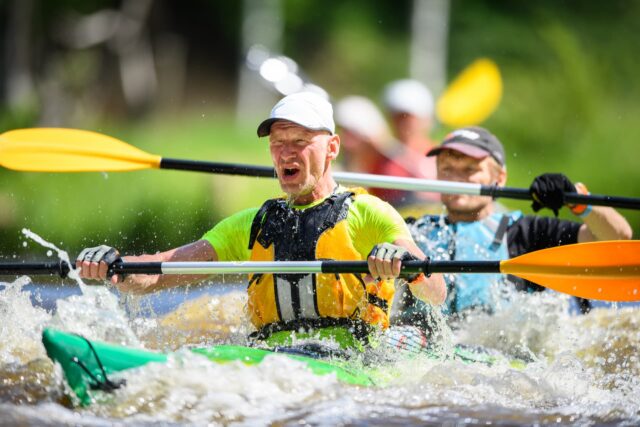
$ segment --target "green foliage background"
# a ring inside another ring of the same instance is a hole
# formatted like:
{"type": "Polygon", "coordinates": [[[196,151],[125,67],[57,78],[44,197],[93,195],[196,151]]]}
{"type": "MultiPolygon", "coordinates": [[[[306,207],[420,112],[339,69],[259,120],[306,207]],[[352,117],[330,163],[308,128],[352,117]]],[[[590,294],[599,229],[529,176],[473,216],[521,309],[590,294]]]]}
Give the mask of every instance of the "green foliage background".
{"type": "MultiPolygon", "coordinates": [[[[452,2],[448,75],[453,76],[477,57],[489,57],[498,63],[504,78],[504,96],[499,109],[484,125],[501,138],[508,152],[509,186],[527,187],[534,176],[544,172],[563,172],[575,181],[585,182],[593,193],[640,197],[640,169],[638,165],[640,133],[640,82],[638,72],[640,45],[640,3],[631,1],[553,1],[523,2],[458,0],[452,2]]],[[[238,209],[259,204],[267,197],[278,194],[278,187],[270,180],[153,170],[127,173],[43,174],[0,170],[0,257],[6,259],[42,258],[44,250],[21,237],[20,229],[28,228],[73,254],[85,246],[107,241],[128,253],[161,250],[197,239],[221,218],[238,209]]],[[[409,2],[369,2],[363,1],[310,3],[285,0],[285,53],[295,58],[314,81],[326,88],[336,99],[349,94],[365,94],[377,101],[384,83],[407,75],[409,2]]],[[[265,164],[270,162],[265,143],[255,136],[255,123],[236,127],[231,106],[222,102],[214,108],[202,106],[186,108],[179,114],[154,116],[134,120],[98,118],[84,127],[116,137],[147,151],[169,157],[265,164]]],[[[37,112],[0,109],[0,131],[34,124],[37,112]]],[[[623,210],[638,236],[640,213],[623,210]]],[[[508,206],[530,212],[527,203],[504,201],[508,206]]],[[[436,128],[434,137],[442,137],[448,130],[436,128]]],[[[210,6],[201,8],[214,15],[220,11],[210,6]]],[[[234,32],[233,24],[222,30],[234,32]]]]}

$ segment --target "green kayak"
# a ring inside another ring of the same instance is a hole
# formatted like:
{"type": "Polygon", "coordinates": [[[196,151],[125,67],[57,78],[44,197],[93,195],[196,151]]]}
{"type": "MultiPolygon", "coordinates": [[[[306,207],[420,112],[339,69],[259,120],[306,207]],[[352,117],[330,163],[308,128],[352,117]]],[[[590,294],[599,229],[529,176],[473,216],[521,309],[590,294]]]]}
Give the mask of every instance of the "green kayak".
{"type": "MultiPolygon", "coordinates": [[[[90,390],[110,391],[117,388],[122,384],[116,384],[109,379],[109,375],[124,370],[139,367],[151,362],[166,363],[168,355],[151,351],[88,340],[82,336],[49,328],[43,331],[43,343],[49,358],[61,365],[68,384],[84,406],[91,403],[90,390]]],[[[312,372],[317,375],[335,374],[339,381],[349,384],[367,386],[374,385],[374,381],[364,372],[348,368],[346,362],[333,360],[331,362],[301,355],[286,353],[278,353],[264,349],[233,345],[217,345],[212,347],[190,349],[195,353],[203,355],[213,362],[222,363],[241,361],[248,365],[259,364],[267,356],[276,354],[305,363],[312,372]]]]}
{"type": "MultiPolygon", "coordinates": [[[[83,406],[92,403],[91,393],[96,390],[113,391],[125,383],[111,380],[110,375],[129,369],[139,367],[151,362],[165,363],[169,355],[156,352],[90,340],[78,335],[48,328],[43,331],[43,343],[50,359],[60,364],[68,384],[83,406]]],[[[317,375],[335,374],[337,379],[343,383],[360,386],[374,386],[384,381],[375,381],[376,367],[354,367],[352,363],[341,358],[320,359],[290,352],[283,348],[272,350],[234,345],[217,345],[206,348],[192,348],[192,352],[202,355],[215,363],[224,363],[240,361],[248,365],[260,364],[266,356],[275,355],[288,358],[305,363],[312,372],[317,375]]],[[[462,347],[456,347],[454,357],[466,363],[477,363],[492,364],[499,360],[493,355],[462,347]]],[[[510,361],[511,367],[520,367],[521,361],[510,361]]]]}

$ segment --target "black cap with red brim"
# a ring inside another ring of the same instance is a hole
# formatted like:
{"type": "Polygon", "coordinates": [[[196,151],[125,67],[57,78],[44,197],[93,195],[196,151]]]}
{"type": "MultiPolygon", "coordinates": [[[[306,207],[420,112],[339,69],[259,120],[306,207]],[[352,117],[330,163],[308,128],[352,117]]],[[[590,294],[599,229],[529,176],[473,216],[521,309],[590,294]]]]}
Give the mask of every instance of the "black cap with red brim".
{"type": "Polygon", "coordinates": [[[489,156],[493,157],[500,166],[505,166],[505,155],[503,146],[495,136],[485,129],[480,127],[466,127],[454,131],[448,134],[440,145],[427,152],[427,156],[434,156],[445,150],[453,150],[477,159],[481,159],[489,156]]]}

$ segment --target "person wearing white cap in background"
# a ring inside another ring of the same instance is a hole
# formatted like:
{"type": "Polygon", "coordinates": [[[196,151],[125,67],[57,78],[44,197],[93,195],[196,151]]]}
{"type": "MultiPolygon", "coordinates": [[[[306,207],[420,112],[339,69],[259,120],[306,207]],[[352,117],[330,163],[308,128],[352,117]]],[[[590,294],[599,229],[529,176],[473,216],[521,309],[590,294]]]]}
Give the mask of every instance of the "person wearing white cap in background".
{"type": "MultiPolygon", "coordinates": [[[[431,130],[434,105],[434,100],[428,88],[417,80],[403,79],[389,83],[385,88],[383,95],[383,103],[390,117],[394,134],[400,144],[391,155],[391,159],[383,168],[382,173],[386,175],[412,177],[426,179],[435,179],[436,175],[435,161],[424,156],[435,145],[428,136],[431,130]]],[[[402,192],[395,190],[389,190],[379,196],[397,206],[415,205],[416,203],[433,202],[439,201],[439,195],[432,193],[402,192]]]]}
{"type": "Polygon", "coordinates": [[[417,152],[425,152],[433,147],[434,143],[428,138],[432,127],[432,120],[434,109],[434,99],[428,88],[419,81],[410,79],[402,79],[390,83],[384,88],[383,102],[391,118],[392,124],[396,137],[408,148],[417,152]]]}
{"type": "MultiPolygon", "coordinates": [[[[386,152],[390,150],[393,143],[391,133],[383,115],[371,100],[362,96],[349,96],[342,99],[336,104],[335,113],[336,124],[340,128],[342,156],[342,162],[346,170],[362,173],[378,174],[382,173],[382,168],[387,160],[386,152]]],[[[374,189],[369,189],[370,194],[376,194],[374,189]]]]}
{"type": "MultiPolygon", "coordinates": [[[[387,328],[395,289],[393,280],[400,275],[401,261],[411,259],[424,259],[424,254],[417,248],[402,217],[388,204],[374,196],[337,185],[332,175],[332,163],[340,151],[340,137],[336,134],[331,104],[321,96],[308,92],[291,94],[279,101],[258,128],[258,137],[269,137],[269,149],[280,186],[286,196],[268,200],[260,206],[243,210],[223,220],[194,243],[153,255],[124,257],[125,261],[307,261],[322,259],[351,260],[367,260],[370,274],[254,274],[249,277],[247,313],[256,329],[254,338],[271,347],[290,346],[298,339],[306,339],[320,335],[336,342],[343,348],[361,349],[367,345],[370,333],[387,328]]],[[[114,275],[110,280],[123,292],[145,293],[202,280],[207,277],[192,275],[129,275],[125,278],[114,275]]],[[[76,262],[84,278],[107,279],[108,266],[120,258],[117,250],[104,245],[83,250],[76,262]]],[[[414,295],[430,304],[441,304],[447,295],[442,275],[419,275],[406,278],[414,295]]]]}

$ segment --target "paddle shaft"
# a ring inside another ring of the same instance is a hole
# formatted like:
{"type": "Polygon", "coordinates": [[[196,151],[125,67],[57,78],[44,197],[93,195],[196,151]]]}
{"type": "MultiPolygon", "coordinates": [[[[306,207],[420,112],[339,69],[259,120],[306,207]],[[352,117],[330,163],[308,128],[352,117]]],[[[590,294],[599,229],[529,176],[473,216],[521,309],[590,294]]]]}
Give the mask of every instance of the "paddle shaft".
{"type": "MultiPolygon", "coordinates": [[[[559,292],[587,299],[625,302],[640,301],[640,241],[602,241],[558,246],[528,253],[507,260],[497,261],[403,261],[402,273],[406,275],[418,273],[493,273],[510,274],[559,292]]],[[[222,262],[149,262],[139,263],[118,261],[110,269],[111,274],[191,274],[195,275],[255,273],[271,274],[368,273],[367,261],[325,261],[222,262]]],[[[55,274],[64,277],[70,272],[69,265],[59,262],[0,264],[0,274],[55,274]]]]}
{"type": "MultiPolygon", "coordinates": [[[[346,172],[334,172],[333,176],[340,183],[353,185],[410,191],[423,191],[450,194],[461,194],[490,196],[494,198],[506,198],[522,200],[533,200],[528,189],[492,186],[468,183],[433,180],[346,172]]],[[[276,178],[274,167],[189,160],[162,158],[160,165],[161,169],[185,170],[230,175],[238,175],[256,177],[276,178]]],[[[571,204],[585,204],[630,209],[640,209],[640,199],[627,197],[596,195],[587,195],[575,193],[565,193],[565,202],[571,204]]]]}
{"type": "Polygon", "coordinates": [[[69,274],[69,267],[67,263],[62,261],[52,262],[26,263],[0,263],[0,275],[52,275],[54,274],[59,275],[64,278],[69,274]]]}
{"type": "MultiPolygon", "coordinates": [[[[263,262],[137,262],[118,262],[113,265],[110,272],[114,274],[245,274],[251,273],[273,274],[306,274],[329,273],[369,273],[367,261],[329,261],[285,261],[263,262]]],[[[405,261],[402,266],[402,272],[406,274],[425,273],[500,273],[500,261],[405,261]]],[[[29,263],[0,263],[0,275],[48,275],[55,274],[65,278],[70,271],[67,263],[61,262],[29,263]]]]}
{"type": "MultiPolygon", "coordinates": [[[[273,178],[277,177],[272,167],[165,158],[145,152],[117,139],[89,131],[51,128],[35,128],[14,130],[2,133],[0,147],[0,165],[15,170],[41,172],[127,171],[154,168],[196,171],[210,173],[273,178]]],[[[410,191],[422,191],[438,193],[478,195],[526,200],[532,200],[528,190],[460,182],[456,182],[344,172],[336,172],[332,175],[339,182],[349,185],[410,191]]],[[[609,206],[617,208],[640,209],[640,198],[565,193],[565,202],[571,204],[585,204],[609,206]]]]}

